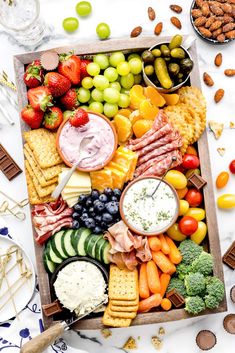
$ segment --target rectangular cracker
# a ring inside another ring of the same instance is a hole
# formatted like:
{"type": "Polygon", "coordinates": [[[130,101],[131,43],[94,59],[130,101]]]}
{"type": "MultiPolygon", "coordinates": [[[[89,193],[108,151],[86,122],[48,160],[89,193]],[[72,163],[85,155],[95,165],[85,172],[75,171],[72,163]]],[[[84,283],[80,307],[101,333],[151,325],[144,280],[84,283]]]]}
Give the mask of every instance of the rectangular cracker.
{"type": "Polygon", "coordinates": [[[34,173],[39,183],[42,187],[45,187],[58,182],[58,177],[55,177],[47,181],[42,173],[40,168],[37,163],[36,164],[34,160],[31,156],[28,151],[25,148],[23,149],[25,157],[34,173]]]}
{"type": "Polygon", "coordinates": [[[110,301],[110,310],[114,311],[115,312],[137,312],[138,310],[138,305],[130,306],[116,306],[112,304],[112,301],[110,301]]]}
{"type": "Polygon", "coordinates": [[[25,166],[30,176],[39,197],[44,197],[50,195],[54,190],[57,184],[55,183],[46,187],[42,187],[39,183],[36,176],[34,172],[30,166],[27,160],[25,160],[25,166]]]}
{"type": "Polygon", "coordinates": [[[109,298],[111,299],[122,300],[134,300],[137,298],[138,294],[138,273],[137,269],[131,271],[127,269],[120,269],[115,265],[111,265],[110,267],[109,290],[109,298]]]}
{"type": "Polygon", "coordinates": [[[35,188],[31,178],[27,170],[27,168],[25,171],[26,175],[26,179],[28,191],[29,197],[29,201],[31,205],[41,204],[44,203],[54,201],[51,197],[48,197],[40,198],[35,188]]]}
{"type": "Polygon", "coordinates": [[[127,306],[125,307],[131,306],[135,306],[139,304],[139,299],[138,297],[134,300],[129,300],[131,301],[125,300],[110,300],[110,303],[114,306],[125,306],[123,307],[127,306]]]}
{"type": "Polygon", "coordinates": [[[108,312],[111,317],[117,318],[130,319],[134,319],[136,317],[137,313],[138,312],[120,312],[112,311],[109,305],[108,308],[108,312]]]}
{"type": "Polygon", "coordinates": [[[63,162],[56,148],[56,133],[54,133],[42,128],[37,129],[24,132],[24,137],[26,141],[29,145],[37,161],[41,168],[45,168],[54,166],[63,162]]]}
{"type": "Polygon", "coordinates": [[[105,326],[116,327],[129,327],[131,323],[132,320],[131,319],[117,318],[111,317],[108,312],[108,308],[106,308],[106,309],[103,316],[102,321],[105,326]]]}

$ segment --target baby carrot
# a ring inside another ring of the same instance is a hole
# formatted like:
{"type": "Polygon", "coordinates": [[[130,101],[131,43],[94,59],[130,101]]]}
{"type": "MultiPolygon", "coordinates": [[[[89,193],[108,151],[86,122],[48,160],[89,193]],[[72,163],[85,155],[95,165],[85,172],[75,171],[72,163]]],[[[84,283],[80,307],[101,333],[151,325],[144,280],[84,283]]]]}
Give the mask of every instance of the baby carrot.
{"type": "Polygon", "coordinates": [[[161,304],[160,304],[163,310],[167,311],[171,309],[172,305],[171,301],[167,298],[163,298],[165,299],[162,299],[161,304]]]}
{"type": "Polygon", "coordinates": [[[157,251],[161,249],[161,242],[157,236],[149,236],[148,239],[149,246],[151,250],[156,251],[157,251]]]}
{"type": "Polygon", "coordinates": [[[138,313],[139,312],[147,312],[153,308],[159,306],[161,302],[162,298],[160,294],[158,293],[150,296],[149,298],[141,300],[139,303],[138,313]]]}
{"type": "Polygon", "coordinates": [[[154,293],[160,293],[161,289],[161,288],[158,271],[156,264],[152,260],[147,263],[147,276],[148,286],[151,292],[154,293]]]}
{"type": "MultiPolygon", "coordinates": [[[[161,243],[161,250],[165,255],[166,253],[166,255],[170,253],[170,248],[166,240],[164,235],[162,234],[160,234],[159,237],[159,239],[161,243]]],[[[153,248],[152,250],[154,250],[153,248]]]]}
{"type": "Polygon", "coordinates": [[[170,252],[169,257],[172,263],[177,264],[179,264],[182,260],[182,256],[180,252],[174,242],[170,237],[166,236],[166,240],[170,249],[170,252]]]}
{"type": "Polygon", "coordinates": [[[171,277],[169,274],[163,273],[162,273],[160,277],[161,291],[160,293],[163,298],[165,294],[165,293],[170,281],[171,277]]]}
{"type": "Polygon", "coordinates": [[[149,297],[150,295],[149,286],[148,288],[147,273],[147,267],[146,263],[142,263],[140,267],[139,276],[139,294],[141,298],[145,299],[149,297]]]}
{"type": "Polygon", "coordinates": [[[158,251],[156,252],[152,251],[152,258],[153,260],[156,264],[161,270],[163,272],[171,275],[176,271],[176,267],[175,266],[169,259],[162,251],[158,251]]]}

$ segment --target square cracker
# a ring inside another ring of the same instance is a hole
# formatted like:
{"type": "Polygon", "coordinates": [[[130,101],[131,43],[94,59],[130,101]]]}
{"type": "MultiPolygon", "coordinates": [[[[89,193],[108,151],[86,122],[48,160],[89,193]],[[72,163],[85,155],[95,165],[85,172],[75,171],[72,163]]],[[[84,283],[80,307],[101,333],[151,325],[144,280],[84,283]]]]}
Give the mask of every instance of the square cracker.
{"type": "Polygon", "coordinates": [[[138,310],[138,305],[128,306],[117,306],[112,304],[112,301],[110,301],[110,310],[114,311],[115,312],[137,312],[138,310]]]}
{"type": "Polygon", "coordinates": [[[108,312],[110,316],[116,318],[116,317],[119,318],[130,319],[134,319],[136,317],[137,313],[136,311],[134,312],[123,312],[113,311],[110,307],[110,305],[108,305],[108,312]]]}
{"type": "Polygon", "coordinates": [[[54,166],[63,162],[56,148],[56,133],[54,133],[42,128],[37,129],[24,132],[24,137],[27,143],[29,144],[30,148],[33,152],[34,156],[41,168],[45,168],[54,166]]]}
{"type": "Polygon", "coordinates": [[[119,318],[115,318],[110,316],[108,312],[108,308],[106,308],[106,309],[103,316],[102,321],[104,325],[114,327],[129,327],[131,323],[132,320],[131,319],[119,318]]]}
{"type": "Polygon", "coordinates": [[[114,306],[122,306],[126,307],[131,306],[135,306],[139,304],[139,299],[138,297],[134,300],[129,300],[131,301],[127,300],[110,300],[110,303],[114,306]]]}
{"type": "Polygon", "coordinates": [[[54,190],[57,184],[55,183],[46,187],[42,187],[39,183],[37,178],[34,172],[30,166],[27,160],[25,160],[25,166],[27,171],[30,176],[39,197],[44,197],[50,195],[54,190]]]}
{"type": "Polygon", "coordinates": [[[50,197],[48,197],[40,198],[35,188],[31,178],[27,170],[27,168],[25,172],[26,174],[26,179],[28,191],[30,204],[33,205],[40,204],[53,201],[54,200],[50,197]]]}
{"type": "Polygon", "coordinates": [[[45,187],[55,183],[58,181],[58,177],[55,177],[49,180],[46,180],[39,166],[38,165],[26,149],[24,147],[24,153],[25,157],[34,173],[39,183],[42,187],[45,187]]]}
{"type": "Polygon", "coordinates": [[[124,300],[134,300],[137,298],[138,294],[138,273],[137,269],[131,271],[127,269],[120,269],[115,265],[111,265],[110,267],[109,290],[109,298],[111,299],[124,300]]]}

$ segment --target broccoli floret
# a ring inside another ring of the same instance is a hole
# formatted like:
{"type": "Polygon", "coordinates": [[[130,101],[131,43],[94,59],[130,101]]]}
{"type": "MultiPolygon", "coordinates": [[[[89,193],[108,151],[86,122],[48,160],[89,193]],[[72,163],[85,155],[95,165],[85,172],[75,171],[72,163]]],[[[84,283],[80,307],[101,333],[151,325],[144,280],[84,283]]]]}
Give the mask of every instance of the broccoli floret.
{"type": "Polygon", "coordinates": [[[203,274],[196,272],[198,273],[191,273],[188,275],[186,275],[184,283],[186,288],[187,295],[191,296],[200,295],[204,295],[204,293],[206,285],[206,280],[203,274]]]}
{"type": "Polygon", "coordinates": [[[176,269],[176,273],[181,280],[184,280],[185,276],[191,272],[191,266],[189,265],[184,264],[186,263],[179,263],[181,264],[177,265],[176,269]]]}
{"type": "Polygon", "coordinates": [[[167,292],[168,292],[173,289],[176,289],[178,293],[182,295],[184,298],[186,295],[186,291],[184,283],[182,280],[176,277],[172,277],[169,284],[167,288],[167,292]]]}
{"type": "Polygon", "coordinates": [[[213,271],[213,259],[212,255],[204,251],[192,262],[191,268],[191,272],[195,272],[193,273],[199,272],[206,276],[210,275],[213,271]]]}
{"type": "Polygon", "coordinates": [[[195,315],[199,314],[201,311],[205,310],[205,304],[202,298],[198,296],[190,296],[192,297],[187,297],[185,300],[185,310],[189,313],[195,315]]]}
{"type": "Polygon", "coordinates": [[[182,262],[188,265],[191,265],[194,260],[198,257],[203,250],[203,248],[191,240],[189,239],[185,239],[187,240],[182,241],[179,246],[178,248],[180,252],[182,255],[182,262]]]}
{"type": "Polygon", "coordinates": [[[216,277],[208,277],[206,281],[206,292],[207,294],[215,297],[219,303],[223,300],[225,294],[225,290],[223,282],[218,278],[216,277]]]}
{"type": "Polygon", "coordinates": [[[210,294],[204,297],[204,301],[205,301],[206,308],[210,309],[214,309],[218,308],[220,301],[218,301],[218,299],[214,296],[210,294]]]}

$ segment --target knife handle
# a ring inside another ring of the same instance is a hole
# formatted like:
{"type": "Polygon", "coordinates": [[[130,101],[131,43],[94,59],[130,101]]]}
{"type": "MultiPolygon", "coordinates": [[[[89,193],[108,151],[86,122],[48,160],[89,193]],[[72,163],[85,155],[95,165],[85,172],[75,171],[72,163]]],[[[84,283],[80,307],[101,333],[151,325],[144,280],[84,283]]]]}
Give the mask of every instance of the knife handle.
{"type": "Polygon", "coordinates": [[[39,335],[35,337],[22,346],[21,350],[20,348],[20,353],[42,353],[49,345],[53,344],[56,339],[62,336],[65,330],[66,325],[65,322],[60,322],[51,327],[39,335]]]}

